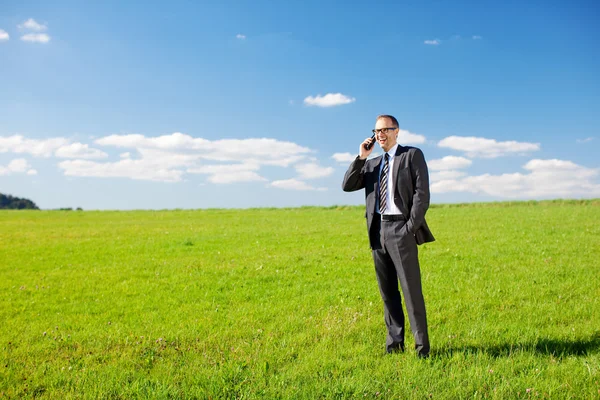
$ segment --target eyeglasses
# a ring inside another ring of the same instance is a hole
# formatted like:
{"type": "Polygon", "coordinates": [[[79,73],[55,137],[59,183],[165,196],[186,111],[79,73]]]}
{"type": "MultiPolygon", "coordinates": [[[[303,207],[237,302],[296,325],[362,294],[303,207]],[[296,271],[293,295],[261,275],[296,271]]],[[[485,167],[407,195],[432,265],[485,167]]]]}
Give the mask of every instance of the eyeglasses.
{"type": "Polygon", "coordinates": [[[374,129],[372,131],[373,134],[384,133],[386,134],[390,132],[391,131],[393,131],[398,128],[392,127],[386,127],[388,128],[374,129]]]}

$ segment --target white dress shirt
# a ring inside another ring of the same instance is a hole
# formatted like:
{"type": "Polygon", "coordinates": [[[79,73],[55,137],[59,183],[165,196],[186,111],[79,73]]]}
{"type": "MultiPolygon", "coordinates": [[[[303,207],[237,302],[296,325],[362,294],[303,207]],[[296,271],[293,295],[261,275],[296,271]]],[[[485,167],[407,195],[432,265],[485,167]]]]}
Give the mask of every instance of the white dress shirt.
{"type": "MultiPolygon", "coordinates": [[[[402,214],[398,207],[396,205],[394,201],[394,194],[393,192],[395,184],[394,183],[394,158],[397,150],[398,144],[395,144],[387,153],[389,156],[389,163],[387,183],[386,204],[386,209],[384,214],[389,215],[387,214],[397,215],[402,214]]],[[[379,178],[381,175],[385,162],[385,152],[380,164],[379,178]]],[[[376,209],[377,213],[381,213],[379,206],[379,191],[377,195],[376,209]]]]}

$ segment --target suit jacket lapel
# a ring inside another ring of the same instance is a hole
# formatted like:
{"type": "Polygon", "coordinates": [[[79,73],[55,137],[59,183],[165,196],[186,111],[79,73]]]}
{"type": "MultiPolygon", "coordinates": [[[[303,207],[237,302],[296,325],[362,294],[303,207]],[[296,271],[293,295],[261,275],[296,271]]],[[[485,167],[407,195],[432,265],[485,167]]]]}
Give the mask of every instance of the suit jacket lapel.
{"type": "Polygon", "coordinates": [[[397,189],[398,174],[400,169],[400,156],[402,153],[402,146],[398,145],[395,156],[394,157],[393,176],[392,189],[392,193],[396,193],[397,189]]]}
{"type": "Polygon", "coordinates": [[[373,208],[373,212],[377,211],[376,210],[379,193],[379,191],[381,163],[383,159],[383,156],[379,156],[372,159],[375,164],[374,169],[374,171],[377,171],[377,179],[375,180],[374,195],[375,195],[373,208]]]}
{"type": "Polygon", "coordinates": [[[382,154],[381,156],[375,157],[372,161],[376,163],[375,169],[379,172],[377,173],[378,179],[379,182],[379,175],[381,167],[381,163],[383,158],[382,154]]]}

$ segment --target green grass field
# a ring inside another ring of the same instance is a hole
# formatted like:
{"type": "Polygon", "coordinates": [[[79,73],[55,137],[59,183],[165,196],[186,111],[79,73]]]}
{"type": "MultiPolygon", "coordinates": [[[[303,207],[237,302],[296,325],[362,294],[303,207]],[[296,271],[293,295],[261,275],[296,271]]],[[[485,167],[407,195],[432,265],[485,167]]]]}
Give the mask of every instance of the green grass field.
{"type": "MultiPolygon", "coordinates": [[[[432,350],[429,360],[418,359],[412,352],[388,355],[384,352],[385,331],[382,307],[365,230],[364,207],[227,210],[104,212],[0,211],[0,398],[202,398],[497,398],[600,398],[600,200],[433,206],[426,216],[437,241],[419,247],[432,350]]],[[[412,336],[407,334],[407,349],[413,348],[412,336]]]]}

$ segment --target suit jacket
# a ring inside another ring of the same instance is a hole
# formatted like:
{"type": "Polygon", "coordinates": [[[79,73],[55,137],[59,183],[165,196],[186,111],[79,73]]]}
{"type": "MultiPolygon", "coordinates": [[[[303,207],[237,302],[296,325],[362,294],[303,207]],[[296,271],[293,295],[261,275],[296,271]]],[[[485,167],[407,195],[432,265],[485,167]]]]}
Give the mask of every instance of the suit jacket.
{"type": "MultiPolygon", "coordinates": [[[[393,198],[396,205],[407,219],[405,226],[408,231],[415,236],[418,245],[435,240],[425,221],[425,215],[430,203],[429,181],[428,170],[422,151],[414,147],[398,145],[393,164],[393,198]]],[[[374,241],[380,236],[371,229],[379,229],[380,223],[373,224],[379,190],[379,173],[383,155],[369,160],[362,160],[357,156],[346,172],[342,185],[342,189],[347,192],[365,189],[367,226],[369,233],[371,248],[380,247],[374,241]]]]}

